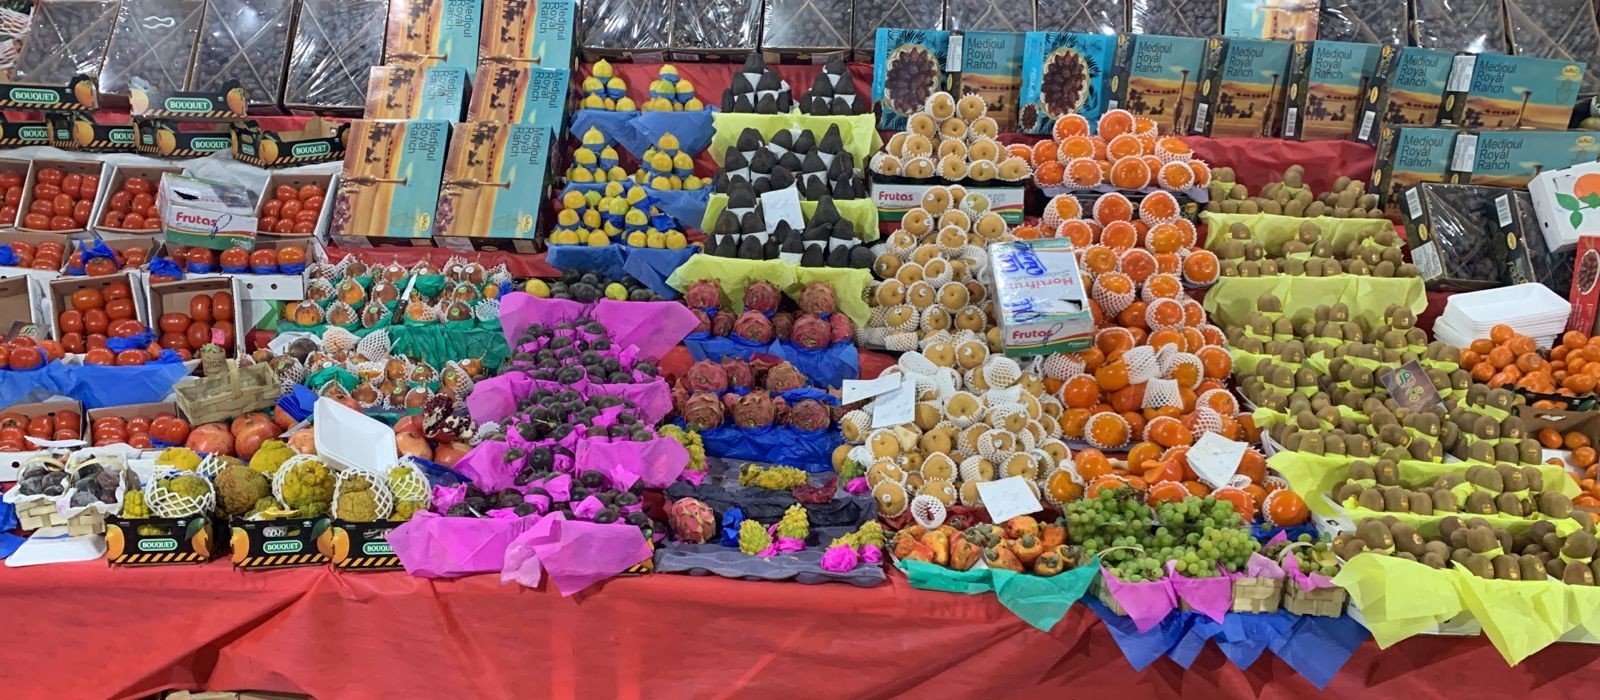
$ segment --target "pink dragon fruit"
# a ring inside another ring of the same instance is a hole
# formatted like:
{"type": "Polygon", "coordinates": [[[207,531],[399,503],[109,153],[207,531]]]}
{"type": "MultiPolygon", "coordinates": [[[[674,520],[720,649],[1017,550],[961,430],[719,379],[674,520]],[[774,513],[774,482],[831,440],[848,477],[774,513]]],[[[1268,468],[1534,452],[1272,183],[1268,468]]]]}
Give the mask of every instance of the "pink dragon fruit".
{"type": "Polygon", "coordinates": [[[829,316],[828,322],[831,330],[831,339],[833,343],[836,343],[849,340],[853,337],[854,329],[852,322],[844,313],[834,313],[829,316]]]}
{"type": "Polygon", "coordinates": [[[725,406],[715,393],[701,392],[692,395],[685,401],[681,412],[687,426],[692,429],[703,431],[718,427],[724,422],[725,406]]]}
{"type": "Polygon", "coordinates": [[[826,284],[818,282],[808,285],[802,292],[798,302],[800,309],[806,313],[817,314],[833,313],[836,309],[836,297],[833,289],[826,284]]]}
{"type": "Polygon", "coordinates": [[[722,392],[728,388],[728,376],[720,364],[711,360],[702,360],[697,362],[688,369],[682,380],[687,389],[691,391],[699,391],[722,392]]]}
{"type": "Polygon", "coordinates": [[[749,285],[745,291],[744,304],[746,311],[754,311],[768,313],[777,311],[782,299],[782,294],[774,284],[764,280],[757,280],[749,285]]]}
{"type": "Polygon", "coordinates": [[[734,334],[749,341],[762,344],[770,343],[773,337],[773,327],[771,321],[760,311],[751,310],[742,313],[734,323],[733,330],[734,334]]]}
{"type": "Polygon", "coordinates": [[[749,363],[735,357],[727,357],[722,360],[721,364],[727,376],[729,387],[753,388],[754,384],[754,373],[749,363]]]}
{"type": "Polygon", "coordinates": [[[779,311],[771,317],[775,338],[789,338],[791,334],[794,319],[793,314],[787,311],[779,311]]]}
{"type": "Polygon", "coordinates": [[[705,543],[718,533],[716,515],[709,506],[700,500],[692,498],[683,498],[669,504],[666,509],[670,526],[680,541],[695,544],[705,543]]]}
{"type": "Polygon", "coordinates": [[[788,409],[787,423],[800,430],[814,431],[827,428],[831,421],[831,414],[827,404],[815,399],[804,399],[797,402],[788,409]]]}
{"type": "Polygon", "coordinates": [[[735,317],[731,312],[719,310],[711,319],[711,334],[716,337],[725,337],[731,334],[734,324],[735,317]]]}
{"type": "Polygon", "coordinates": [[[733,409],[733,416],[735,424],[744,428],[756,428],[769,426],[773,423],[775,407],[771,395],[764,391],[756,390],[738,398],[735,402],[733,409]]]}
{"type": "Polygon", "coordinates": [[[806,386],[808,382],[806,377],[792,364],[785,361],[771,368],[766,372],[765,383],[768,390],[775,393],[780,393],[806,386]]]}
{"type": "Polygon", "coordinates": [[[720,399],[727,414],[731,415],[735,405],[741,395],[730,392],[722,395],[720,399]]]}
{"type": "Polygon", "coordinates": [[[781,397],[773,396],[774,416],[774,423],[779,424],[787,424],[790,406],[786,400],[781,397]]]}
{"type": "Polygon", "coordinates": [[[684,297],[685,302],[690,308],[712,309],[720,306],[722,296],[720,286],[714,279],[702,279],[691,284],[684,297]]]}
{"type": "Polygon", "coordinates": [[[790,339],[797,345],[803,348],[812,350],[824,348],[831,344],[832,336],[832,329],[827,321],[822,320],[820,316],[808,313],[801,316],[795,320],[791,332],[790,339]]]}
{"type": "Polygon", "coordinates": [[[702,309],[694,308],[692,312],[696,318],[697,323],[692,333],[709,333],[711,329],[711,319],[702,309]]]}
{"type": "Polygon", "coordinates": [[[670,389],[674,409],[681,415],[686,414],[686,403],[690,393],[681,380],[670,389]]]}

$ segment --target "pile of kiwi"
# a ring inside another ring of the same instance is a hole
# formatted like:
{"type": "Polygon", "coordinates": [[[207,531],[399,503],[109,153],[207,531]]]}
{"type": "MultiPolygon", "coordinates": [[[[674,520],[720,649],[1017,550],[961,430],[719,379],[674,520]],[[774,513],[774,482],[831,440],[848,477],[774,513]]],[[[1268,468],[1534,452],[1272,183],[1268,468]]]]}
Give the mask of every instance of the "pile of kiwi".
{"type": "Polygon", "coordinates": [[[1255,239],[1255,233],[1243,223],[1233,223],[1229,228],[1229,235],[1208,246],[1221,260],[1220,271],[1223,276],[1256,277],[1279,275],[1322,277],[1346,274],[1386,278],[1419,276],[1416,266],[1405,261],[1399,237],[1392,228],[1385,228],[1369,235],[1336,241],[1311,220],[1300,222],[1295,236],[1277,246],[1271,246],[1255,239]]]}
{"type": "Polygon", "coordinates": [[[1266,427],[1266,433],[1285,450],[1320,455],[1441,462],[1446,454],[1462,460],[1487,463],[1540,464],[1542,451],[1537,441],[1524,433],[1514,406],[1523,397],[1504,389],[1491,390],[1475,384],[1464,399],[1447,401],[1445,406],[1409,411],[1389,397],[1367,396],[1353,414],[1339,410],[1327,395],[1308,397],[1296,394],[1286,407],[1287,421],[1266,427]],[[1490,406],[1505,413],[1504,419],[1488,413],[1490,406]]]}
{"type": "Polygon", "coordinates": [[[1225,213],[1254,214],[1262,213],[1296,217],[1385,218],[1376,194],[1368,193],[1364,182],[1341,175],[1335,182],[1331,191],[1317,194],[1304,185],[1304,166],[1293,165],[1285,170],[1280,181],[1268,184],[1255,196],[1251,196],[1248,187],[1237,182],[1232,167],[1213,168],[1206,211],[1225,213]]]}
{"type": "Polygon", "coordinates": [[[1525,532],[1514,536],[1504,529],[1492,527],[1483,518],[1448,516],[1439,522],[1439,537],[1428,538],[1391,516],[1364,519],[1353,533],[1342,533],[1334,539],[1333,549],[1345,561],[1361,554],[1392,556],[1442,569],[1456,563],[1475,575],[1485,579],[1542,581],[1554,576],[1567,584],[1592,586],[1600,576],[1600,562],[1594,561],[1597,548],[1593,520],[1587,513],[1579,512],[1574,515],[1583,528],[1564,538],[1556,534],[1556,527],[1549,521],[1537,521],[1525,532]]]}
{"type": "Polygon", "coordinates": [[[1465,470],[1442,475],[1430,482],[1409,488],[1401,484],[1397,464],[1391,459],[1381,459],[1374,463],[1363,461],[1352,464],[1347,481],[1334,488],[1333,495],[1336,502],[1375,511],[1432,515],[1440,513],[1460,513],[1472,516],[1491,515],[1569,519],[1574,511],[1571,498],[1557,492],[1544,490],[1542,474],[1536,466],[1502,463],[1495,466],[1475,465],[1465,470]],[[1464,483],[1473,485],[1463,501],[1460,495],[1464,483]]]}

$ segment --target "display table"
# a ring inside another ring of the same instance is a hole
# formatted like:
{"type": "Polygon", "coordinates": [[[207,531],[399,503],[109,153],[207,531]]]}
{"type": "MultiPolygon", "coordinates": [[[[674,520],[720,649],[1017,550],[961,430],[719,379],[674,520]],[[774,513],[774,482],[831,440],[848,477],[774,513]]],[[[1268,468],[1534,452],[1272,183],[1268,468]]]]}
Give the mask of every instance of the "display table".
{"type": "MultiPolygon", "coordinates": [[[[573,598],[501,584],[493,574],[444,583],[393,573],[344,574],[322,567],[236,574],[225,561],[201,566],[111,571],[101,561],[17,569],[0,568],[0,599],[11,640],[0,668],[0,685],[8,698],[140,698],[168,688],[282,691],[345,700],[408,698],[522,698],[927,697],[1306,698],[1318,692],[1270,653],[1242,672],[1211,646],[1186,671],[1166,659],[1136,674],[1093,613],[1078,605],[1050,634],[1038,633],[991,598],[913,590],[897,572],[880,588],[748,582],[666,575],[612,580],[573,598]]],[[[1349,698],[1533,697],[1600,674],[1600,657],[1590,645],[1558,644],[1509,669],[1487,641],[1469,638],[1417,637],[1381,652],[1370,641],[1357,651],[1324,695],[1349,698]]]]}

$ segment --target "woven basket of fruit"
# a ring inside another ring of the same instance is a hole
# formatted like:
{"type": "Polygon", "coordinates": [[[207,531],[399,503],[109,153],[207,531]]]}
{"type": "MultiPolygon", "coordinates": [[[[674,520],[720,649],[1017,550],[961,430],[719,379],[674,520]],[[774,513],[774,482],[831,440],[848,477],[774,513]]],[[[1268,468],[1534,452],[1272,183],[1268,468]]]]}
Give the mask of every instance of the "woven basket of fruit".
{"type": "Polygon", "coordinates": [[[1285,610],[1298,615],[1334,617],[1342,615],[1348,595],[1343,588],[1334,587],[1308,590],[1298,585],[1285,585],[1282,605],[1285,610]]]}
{"type": "Polygon", "coordinates": [[[180,409],[194,425],[228,420],[233,417],[269,408],[274,405],[281,394],[281,387],[270,366],[263,363],[241,368],[236,361],[228,361],[226,373],[204,377],[192,382],[181,384],[176,387],[177,402],[180,409]]]}
{"type": "Polygon", "coordinates": [[[1271,613],[1277,611],[1283,598],[1284,580],[1280,578],[1254,577],[1241,577],[1234,580],[1232,586],[1232,601],[1231,611],[1245,613],[1271,613]]]}

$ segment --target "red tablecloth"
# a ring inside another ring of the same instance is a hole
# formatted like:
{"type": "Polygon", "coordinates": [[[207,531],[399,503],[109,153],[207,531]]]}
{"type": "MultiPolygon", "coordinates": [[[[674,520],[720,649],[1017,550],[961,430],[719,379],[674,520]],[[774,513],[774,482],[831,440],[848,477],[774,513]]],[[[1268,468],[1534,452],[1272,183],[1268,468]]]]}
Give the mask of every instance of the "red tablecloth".
{"type": "MultiPolygon", "coordinates": [[[[960,697],[1257,698],[1300,699],[1316,690],[1269,653],[1244,672],[1209,647],[1187,672],[1166,659],[1135,673],[1094,615],[1078,605],[1049,635],[1027,626],[988,597],[915,591],[897,574],[881,587],[760,583],[669,575],[612,580],[573,598],[510,586],[489,575],[441,583],[394,573],[344,574],[321,568],[237,574],[227,564],[118,571],[93,562],[0,570],[0,599],[11,640],[0,664],[0,685],[7,700],[137,698],[169,688],[281,691],[342,700],[409,698],[511,698],[960,697]]],[[[1382,652],[1369,642],[1357,652],[1324,694],[1330,697],[1427,699],[1572,697],[1600,675],[1600,658],[1590,646],[1557,644],[1510,670],[1485,640],[1459,638],[1414,638],[1382,652]]]]}

